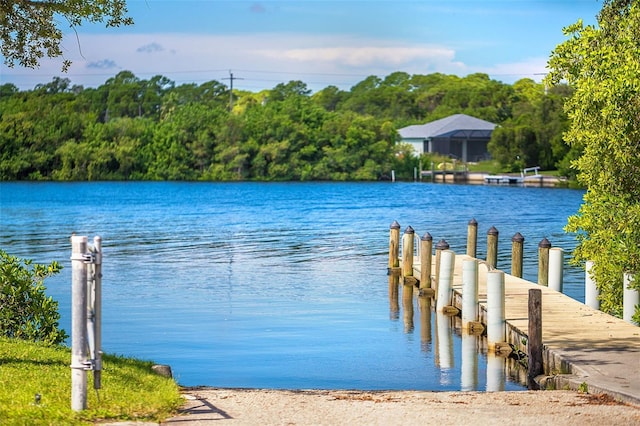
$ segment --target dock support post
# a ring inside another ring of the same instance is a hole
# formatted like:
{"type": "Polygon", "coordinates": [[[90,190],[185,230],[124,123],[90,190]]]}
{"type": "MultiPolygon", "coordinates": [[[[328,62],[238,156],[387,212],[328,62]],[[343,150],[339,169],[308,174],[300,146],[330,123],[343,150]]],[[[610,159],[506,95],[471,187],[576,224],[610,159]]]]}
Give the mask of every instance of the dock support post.
{"type": "Polygon", "coordinates": [[[623,317],[624,321],[634,325],[640,325],[633,320],[636,305],[640,305],[640,291],[630,287],[635,280],[635,275],[627,272],[624,275],[623,283],[624,287],[623,298],[623,317]]]}
{"type": "Polygon", "coordinates": [[[433,239],[431,235],[427,232],[421,237],[420,246],[420,262],[421,266],[420,285],[420,290],[423,291],[424,289],[431,288],[431,279],[432,257],[432,243],[433,239]]]}
{"type": "Polygon", "coordinates": [[[512,258],[511,275],[516,276],[514,277],[522,278],[523,274],[523,247],[525,239],[518,231],[512,238],[512,258]]]}
{"type": "Polygon", "coordinates": [[[435,285],[437,290],[439,284],[440,276],[440,271],[441,255],[442,251],[447,250],[450,248],[449,244],[443,238],[435,245],[435,285]]]}
{"type": "Polygon", "coordinates": [[[467,247],[466,255],[470,257],[476,258],[477,250],[477,233],[478,223],[474,217],[468,223],[467,247]]]}
{"type": "Polygon", "coordinates": [[[87,236],[71,236],[72,252],[71,260],[72,264],[72,298],[71,302],[72,318],[71,337],[72,341],[71,356],[71,407],[73,411],[81,411],[86,409],[87,401],[87,349],[88,345],[86,332],[87,312],[87,265],[85,255],[87,251],[87,236]]]}
{"type": "Polygon", "coordinates": [[[403,246],[402,249],[402,268],[403,284],[413,284],[416,282],[413,276],[414,247],[415,235],[414,229],[409,225],[405,230],[402,241],[403,246]]]}
{"type": "Polygon", "coordinates": [[[549,262],[549,251],[551,247],[551,244],[545,236],[540,242],[538,246],[538,256],[539,260],[538,269],[538,285],[548,286],[549,262]]]}
{"type": "Polygon", "coordinates": [[[553,247],[549,251],[549,261],[548,284],[549,288],[559,292],[563,292],[563,276],[564,256],[564,252],[562,248],[553,247]]]}
{"type": "Polygon", "coordinates": [[[440,261],[441,265],[440,270],[440,277],[438,283],[436,306],[438,312],[443,312],[445,306],[451,305],[451,294],[455,260],[455,253],[450,250],[443,250],[441,254],[440,261]]]}
{"type": "Polygon", "coordinates": [[[499,232],[493,225],[489,230],[487,234],[487,254],[486,261],[489,266],[494,269],[497,267],[498,238],[499,232]]]}
{"type": "Polygon", "coordinates": [[[389,254],[389,260],[388,267],[391,274],[392,269],[399,267],[399,243],[400,239],[399,235],[400,231],[400,224],[395,220],[390,226],[390,231],[389,254]]]}
{"type": "Polygon", "coordinates": [[[544,373],[543,360],[542,331],[542,307],[541,305],[542,293],[540,289],[529,289],[528,304],[528,354],[528,369],[527,384],[529,389],[538,390],[539,386],[535,380],[536,377],[544,373]]]}
{"type": "Polygon", "coordinates": [[[487,341],[489,351],[495,351],[496,344],[504,342],[506,333],[505,328],[505,295],[504,272],[495,270],[488,272],[487,277],[487,341]]]}
{"type": "Polygon", "coordinates": [[[593,309],[600,310],[599,291],[596,285],[596,282],[591,272],[594,265],[594,261],[586,261],[585,270],[585,304],[593,309]]]}
{"type": "Polygon", "coordinates": [[[461,314],[462,328],[464,330],[469,328],[469,323],[477,321],[478,303],[478,263],[476,259],[463,260],[462,277],[462,310],[461,314]]]}

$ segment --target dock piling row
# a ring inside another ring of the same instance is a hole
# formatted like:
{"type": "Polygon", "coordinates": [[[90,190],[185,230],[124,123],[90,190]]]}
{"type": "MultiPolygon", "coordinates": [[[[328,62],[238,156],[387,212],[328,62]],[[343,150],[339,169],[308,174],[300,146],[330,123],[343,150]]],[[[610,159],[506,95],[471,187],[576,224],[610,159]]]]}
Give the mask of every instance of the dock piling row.
{"type": "MultiPolygon", "coordinates": [[[[394,220],[390,227],[388,274],[400,276],[403,284],[419,287],[418,295],[422,297],[434,297],[438,312],[447,311],[448,315],[455,314],[451,300],[453,269],[455,262],[455,254],[446,240],[442,239],[435,245],[435,259],[433,259],[433,237],[427,232],[420,239],[419,252],[420,277],[414,276],[415,230],[410,226],[406,227],[402,240],[402,263],[400,263],[400,224],[394,220]],[[436,268],[432,276],[432,267],[436,268]]],[[[564,261],[564,249],[553,246],[545,236],[538,244],[538,271],[537,284],[562,293],[563,289],[564,261]]],[[[635,306],[640,304],[640,292],[629,287],[635,278],[632,274],[625,274],[623,288],[624,297],[623,320],[636,325],[632,318],[635,312],[635,306]]],[[[597,310],[600,306],[597,284],[592,275],[593,262],[587,261],[585,267],[585,305],[597,310]]],[[[512,252],[511,275],[522,279],[523,267],[524,237],[518,231],[512,238],[512,252]]],[[[487,252],[485,264],[490,272],[497,269],[497,256],[499,231],[493,226],[487,231],[487,252]]],[[[468,223],[466,253],[469,258],[474,259],[477,252],[477,236],[478,222],[472,218],[468,223]]],[[[478,329],[477,315],[473,313],[463,313],[463,328],[478,329]]],[[[468,285],[473,295],[473,267],[470,263],[463,270],[463,286],[468,285]]],[[[477,306],[477,294],[467,299],[467,309],[473,310],[470,300],[477,306]]],[[[477,258],[475,278],[477,281],[477,258]]]]}
{"type": "MultiPolygon", "coordinates": [[[[431,307],[435,307],[436,327],[438,331],[450,330],[456,317],[460,317],[464,352],[469,354],[479,346],[487,349],[487,390],[500,390],[504,382],[498,378],[504,375],[504,356],[515,360],[520,382],[532,389],[566,386],[570,381],[572,390],[584,387],[593,375],[610,377],[612,372],[602,373],[602,362],[588,366],[582,382],[577,382],[572,360],[563,358],[576,356],[584,345],[591,351],[593,346],[605,341],[607,346],[619,346],[616,353],[628,363],[640,349],[636,331],[627,329],[640,299],[639,291],[631,288],[635,275],[624,275],[624,321],[590,309],[599,309],[598,288],[592,277],[593,262],[587,262],[585,269],[585,304],[591,307],[575,307],[580,303],[563,296],[564,249],[555,247],[544,237],[538,245],[538,271],[537,284],[523,279],[524,237],[518,232],[512,238],[511,276],[497,268],[498,230],[492,226],[487,233],[487,260],[481,260],[469,254],[476,255],[478,222],[473,218],[468,224],[466,254],[458,257],[444,238],[434,245],[432,235],[427,232],[420,238],[418,254],[414,253],[416,241],[415,230],[410,226],[406,228],[402,241],[402,262],[398,257],[400,225],[395,220],[390,228],[389,281],[392,316],[398,317],[398,284],[402,282],[405,331],[413,331],[414,298],[417,294],[423,340],[431,344],[431,307]],[[589,343],[575,333],[565,333],[574,321],[588,326],[582,333],[597,334],[606,329],[607,335],[597,337],[589,343]],[[549,304],[543,315],[543,299],[549,304]],[[542,318],[544,314],[545,318],[544,341],[542,318]],[[573,307],[559,309],[560,304],[573,307]]],[[[436,358],[441,366],[447,366],[452,360],[450,339],[436,334],[436,358]]],[[[463,359],[461,387],[473,390],[476,367],[471,354],[463,359]]],[[[623,398],[640,401],[640,391],[627,391],[636,388],[633,374],[630,378],[620,377],[626,384],[614,391],[623,398]]]]}

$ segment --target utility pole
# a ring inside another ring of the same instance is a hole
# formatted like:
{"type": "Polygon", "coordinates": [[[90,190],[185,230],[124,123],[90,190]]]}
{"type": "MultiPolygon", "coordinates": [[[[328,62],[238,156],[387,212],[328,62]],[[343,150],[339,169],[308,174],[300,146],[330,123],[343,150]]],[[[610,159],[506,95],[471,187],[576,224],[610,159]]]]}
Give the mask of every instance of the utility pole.
{"type": "Polygon", "coordinates": [[[243,78],[234,77],[233,73],[229,69],[229,78],[223,78],[230,80],[230,92],[229,111],[231,112],[233,108],[233,81],[236,80],[243,80],[243,78]]]}

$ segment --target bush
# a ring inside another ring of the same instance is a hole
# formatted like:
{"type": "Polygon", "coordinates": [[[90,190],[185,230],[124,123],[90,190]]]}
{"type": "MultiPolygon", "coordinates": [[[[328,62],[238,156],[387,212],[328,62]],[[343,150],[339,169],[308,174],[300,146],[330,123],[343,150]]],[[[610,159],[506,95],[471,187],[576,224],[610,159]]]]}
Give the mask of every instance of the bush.
{"type": "Polygon", "coordinates": [[[61,344],[68,336],[65,331],[59,328],[58,302],[45,295],[44,279],[60,272],[62,267],[55,261],[48,265],[38,264],[32,264],[32,260],[22,259],[9,255],[4,251],[0,249],[0,336],[45,343],[50,345],[61,344]]]}

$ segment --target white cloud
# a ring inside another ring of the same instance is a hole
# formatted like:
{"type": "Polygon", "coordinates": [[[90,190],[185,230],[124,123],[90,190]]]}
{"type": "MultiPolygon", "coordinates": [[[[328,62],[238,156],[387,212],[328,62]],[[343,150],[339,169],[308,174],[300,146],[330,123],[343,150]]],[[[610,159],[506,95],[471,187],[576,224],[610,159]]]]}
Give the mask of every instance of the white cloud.
{"type": "Polygon", "coordinates": [[[137,48],[136,50],[137,52],[146,53],[150,53],[161,52],[165,50],[160,44],[154,42],[137,48]]]}
{"type": "MultiPolygon", "coordinates": [[[[498,65],[490,69],[475,68],[457,59],[455,50],[447,45],[408,43],[370,38],[282,33],[236,35],[175,34],[160,33],[156,34],[125,34],[109,35],[79,34],[78,39],[70,37],[65,58],[74,61],[70,71],[64,76],[74,83],[92,87],[102,84],[120,70],[131,70],[137,77],[145,79],[160,74],[180,84],[191,82],[200,83],[227,78],[230,69],[239,80],[233,86],[255,91],[273,87],[278,83],[293,80],[305,81],[314,91],[332,84],[346,90],[369,75],[384,76],[396,71],[403,71],[412,74],[428,74],[434,72],[463,75],[473,72],[486,72],[490,74],[517,74],[530,73],[532,69],[541,69],[544,73],[544,62],[537,59],[522,63],[498,65]]],[[[50,81],[52,77],[60,75],[61,60],[45,60],[39,70],[3,69],[3,81],[22,81],[20,88],[26,89],[50,81]],[[29,80],[31,87],[23,87],[29,80]]]]}
{"type": "Polygon", "coordinates": [[[96,61],[87,63],[86,67],[92,69],[106,70],[113,69],[118,69],[118,67],[115,61],[107,59],[104,59],[96,61]]]}
{"type": "Polygon", "coordinates": [[[478,69],[478,72],[483,72],[489,74],[494,78],[500,80],[510,83],[514,82],[523,78],[530,78],[538,82],[539,82],[543,79],[547,72],[547,64],[548,58],[544,57],[539,57],[537,58],[528,58],[520,62],[504,64],[497,64],[491,67],[478,69]]]}
{"type": "Polygon", "coordinates": [[[277,50],[266,49],[254,51],[258,54],[269,58],[311,63],[332,63],[338,65],[345,65],[353,67],[364,67],[382,64],[389,64],[395,66],[399,66],[416,61],[435,63],[445,63],[452,62],[455,52],[450,49],[435,47],[409,46],[378,46],[371,45],[365,46],[312,47],[277,50]]]}

